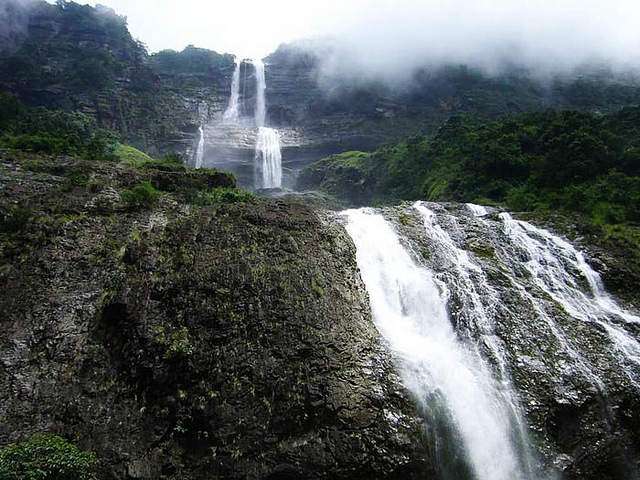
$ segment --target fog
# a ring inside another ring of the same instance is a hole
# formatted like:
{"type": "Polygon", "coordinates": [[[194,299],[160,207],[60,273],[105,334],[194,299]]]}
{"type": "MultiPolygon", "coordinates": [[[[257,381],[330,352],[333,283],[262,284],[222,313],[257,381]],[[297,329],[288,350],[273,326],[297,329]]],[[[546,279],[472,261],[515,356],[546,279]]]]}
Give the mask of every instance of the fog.
{"type": "MultiPolygon", "coordinates": [[[[331,54],[323,60],[324,76],[335,77],[396,80],[408,78],[417,67],[436,67],[445,63],[469,64],[494,74],[509,65],[524,66],[539,74],[570,71],[581,64],[606,62],[618,69],[640,66],[640,2],[636,0],[303,0],[252,0],[204,2],[200,0],[159,0],[151,3],[146,0],[89,0],[89,5],[103,4],[126,16],[133,36],[148,45],[152,52],[167,48],[179,50],[190,44],[241,57],[265,57],[280,45],[303,38],[319,39],[331,45],[331,54]]],[[[10,4],[23,5],[33,0],[0,0],[0,22],[6,15],[10,4]]],[[[3,23],[0,35],[6,39],[14,38],[20,26],[3,23]]]]}
{"type": "Polygon", "coordinates": [[[328,31],[334,52],[324,63],[324,75],[354,78],[406,79],[418,67],[436,67],[446,63],[465,64],[477,67],[490,74],[500,72],[507,66],[527,67],[533,74],[568,72],[585,64],[607,64],[614,69],[623,70],[640,66],[640,2],[628,0],[599,1],[589,0],[549,0],[527,1],[456,0],[423,2],[408,0],[370,0],[359,15],[337,19],[328,31]]]}
{"type": "Polygon", "coordinates": [[[20,35],[25,32],[26,26],[27,13],[34,3],[34,0],[0,0],[0,53],[10,52],[19,46],[20,35]]]}

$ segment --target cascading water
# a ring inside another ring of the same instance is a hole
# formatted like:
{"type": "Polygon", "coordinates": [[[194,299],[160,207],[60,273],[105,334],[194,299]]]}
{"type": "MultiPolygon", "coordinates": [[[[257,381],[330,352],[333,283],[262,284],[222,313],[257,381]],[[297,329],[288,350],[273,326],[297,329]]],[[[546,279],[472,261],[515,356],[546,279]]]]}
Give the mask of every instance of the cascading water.
{"type": "Polygon", "coordinates": [[[483,480],[512,480],[533,478],[523,454],[519,450],[514,434],[513,410],[508,404],[510,399],[501,394],[502,389],[493,378],[488,368],[476,351],[460,342],[447,314],[447,291],[426,268],[417,265],[400,242],[398,235],[381,215],[370,209],[348,210],[342,214],[347,220],[346,228],[356,245],[358,265],[370,296],[372,311],[376,324],[401,359],[401,370],[405,383],[420,401],[425,412],[444,410],[445,422],[455,432],[452,437],[459,437],[461,445],[448,445],[444,448],[449,451],[447,465],[440,466],[442,476],[454,478],[468,477],[483,480]],[[468,470],[454,464],[469,464],[468,470]]]}
{"type": "Polygon", "coordinates": [[[502,213],[498,216],[503,220],[505,232],[514,245],[518,245],[528,259],[525,264],[536,284],[548,293],[565,308],[574,317],[586,320],[595,320],[612,315],[631,323],[640,323],[640,318],[622,310],[610,297],[605,290],[599,275],[587,264],[582,253],[576,250],[571,244],[543,229],[538,228],[526,222],[513,219],[509,213],[502,213]],[[586,291],[578,282],[583,278],[588,284],[586,291]],[[572,271],[580,274],[573,276],[572,271]]]}
{"type": "Polygon", "coordinates": [[[254,61],[256,80],[256,99],[255,122],[256,127],[264,127],[266,119],[266,80],[264,63],[260,60],[254,61]]]}
{"type": "Polygon", "coordinates": [[[241,61],[236,60],[234,72],[232,78],[231,92],[228,106],[223,115],[223,122],[233,124],[238,122],[240,114],[239,107],[240,74],[241,66],[241,61]]]}
{"type": "Polygon", "coordinates": [[[257,163],[261,165],[261,184],[263,188],[280,188],[282,184],[282,160],[280,146],[279,134],[277,130],[264,127],[260,127],[257,140],[255,157],[257,163]]]}
{"type": "Polygon", "coordinates": [[[588,322],[594,322],[602,327],[608,334],[615,348],[620,354],[618,359],[623,365],[630,361],[640,366],[640,343],[625,330],[623,324],[640,324],[640,318],[620,308],[606,292],[599,275],[587,264],[582,253],[576,250],[571,244],[559,237],[523,221],[515,220],[507,212],[499,215],[503,223],[505,232],[513,247],[519,251],[526,260],[524,264],[535,284],[561,305],[572,317],[588,322]]]}
{"type": "Polygon", "coordinates": [[[199,128],[199,140],[196,152],[195,159],[195,168],[200,169],[203,163],[204,149],[205,138],[204,137],[204,130],[201,125],[199,128]]]}
{"type": "Polygon", "coordinates": [[[260,61],[255,61],[256,79],[257,90],[256,95],[255,124],[258,128],[258,132],[255,153],[255,161],[261,174],[256,176],[256,186],[264,188],[282,188],[282,158],[280,144],[280,136],[278,131],[264,126],[266,121],[266,100],[265,96],[266,88],[266,81],[264,64],[260,61]]]}

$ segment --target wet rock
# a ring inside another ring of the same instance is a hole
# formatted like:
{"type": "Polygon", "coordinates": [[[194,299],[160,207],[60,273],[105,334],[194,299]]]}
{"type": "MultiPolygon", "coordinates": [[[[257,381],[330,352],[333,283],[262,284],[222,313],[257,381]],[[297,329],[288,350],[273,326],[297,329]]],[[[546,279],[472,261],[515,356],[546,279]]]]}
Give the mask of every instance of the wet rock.
{"type": "MultiPolygon", "coordinates": [[[[184,204],[179,192],[162,193],[156,207],[136,211],[98,212],[89,201],[97,195],[82,187],[64,192],[48,173],[24,171],[18,161],[7,161],[11,187],[2,191],[2,206],[15,200],[28,211],[45,213],[27,221],[0,253],[2,332],[0,339],[0,445],[23,440],[38,432],[58,433],[97,453],[101,460],[100,479],[213,478],[395,478],[424,478],[417,466],[424,460],[424,449],[419,439],[423,424],[394,372],[393,361],[371,321],[367,297],[357,270],[353,245],[343,229],[326,215],[305,206],[283,201],[257,200],[250,203],[195,207],[184,204]],[[39,185],[43,193],[35,196],[30,193],[39,185]],[[71,207],[79,213],[61,215],[71,207]]],[[[59,176],[85,167],[106,196],[160,174],[156,171],[68,159],[54,165],[59,176]]],[[[190,179],[171,171],[171,186],[190,179]]]]}

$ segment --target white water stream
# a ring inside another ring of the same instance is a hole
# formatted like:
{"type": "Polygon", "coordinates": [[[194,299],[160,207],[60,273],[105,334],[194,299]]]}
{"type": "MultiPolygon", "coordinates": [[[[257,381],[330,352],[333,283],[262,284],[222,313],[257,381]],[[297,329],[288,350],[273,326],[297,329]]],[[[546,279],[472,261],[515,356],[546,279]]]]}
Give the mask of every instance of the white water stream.
{"type": "Polygon", "coordinates": [[[265,127],[260,127],[259,130],[256,144],[255,159],[261,173],[260,183],[263,188],[280,188],[282,185],[282,158],[281,154],[279,133],[277,130],[265,127]]]}
{"type": "Polygon", "coordinates": [[[240,116],[239,105],[240,76],[241,61],[237,60],[236,61],[234,72],[232,78],[231,92],[228,106],[223,115],[223,123],[230,124],[234,124],[238,122],[240,116]]]}
{"type": "Polygon", "coordinates": [[[254,62],[256,78],[256,89],[257,87],[256,96],[255,123],[256,127],[264,127],[266,120],[266,83],[264,63],[260,60],[255,60],[254,62]]]}
{"type": "Polygon", "coordinates": [[[478,354],[459,340],[451,324],[447,311],[447,293],[445,288],[437,283],[430,271],[416,263],[402,245],[396,232],[381,215],[370,209],[348,210],[342,214],[347,220],[346,228],[357,247],[357,260],[370,297],[373,316],[377,326],[401,359],[401,370],[405,384],[423,403],[425,410],[434,395],[443,398],[452,423],[462,439],[462,445],[457,446],[464,451],[475,477],[481,480],[515,480],[532,478],[523,464],[514,441],[512,412],[505,397],[500,393],[501,389],[478,354]]]}
{"type": "MultiPolygon", "coordinates": [[[[583,254],[565,240],[543,229],[538,228],[526,222],[513,219],[507,212],[499,215],[503,223],[505,232],[513,247],[520,251],[525,266],[535,284],[548,294],[566,310],[572,317],[588,322],[594,322],[602,327],[608,334],[615,348],[620,354],[618,361],[623,364],[628,360],[640,366],[640,343],[617,323],[640,323],[640,318],[622,309],[606,292],[599,275],[586,262],[583,254]]],[[[635,376],[629,372],[630,378],[635,381],[635,376]]]]}
{"type": "Polygon", "coordinates": [[[204,149],[204,145],[205,141],[204,136],[204,130],[201,125],[199,128],[199,140],[198,145],[196,150],[195,161],[195,168],[200,169],[203,163],[204,149]]]}
{"type": "Polygon", "coordinates": [[[255,153],[255,160],[257,168],[261,174],[256,176],[257,180],[256,187],[267,188],[282,188],[282,157],[280,145],[280,135],[278,131],[271,128],[265,127],[266,117],[266,81],[264,64],[259,60],[254,62],[256,74],[256,97],[255,124],[258,128],[258,132],[255,153]]]}

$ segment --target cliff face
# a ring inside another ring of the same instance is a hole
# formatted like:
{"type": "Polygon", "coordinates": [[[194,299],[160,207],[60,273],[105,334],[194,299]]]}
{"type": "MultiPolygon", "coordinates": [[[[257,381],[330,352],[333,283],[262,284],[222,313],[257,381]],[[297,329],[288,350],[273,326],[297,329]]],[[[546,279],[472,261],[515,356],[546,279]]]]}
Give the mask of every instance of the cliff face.
{"type": "Polygon", "coordinates": [[[425,469],[419,431],[422,426],[404,392],[370,318],[367,297],[357,271],[353,246],[345,232],[306,206],[266,201],[198,207],[184,202],[179,193],[187,187],[229,187],[229,176],[212,172],[186,173],[165,168],[134,169],[117,164],[80,162],[72,159],[23,160],[3,155],[1,172],[2,242],[0,275],[2,322],[0,341],[0,444],[25,440],[37,432],[60,433],[101,457],[100,478],[389,478],[423,478],[425,469]],[[121,191],[146,179],[164,192],[150,210],[122,208],[121,191]]]}
{"type": "Polygon", "coordinates": [[[543,79],[524,69],[507,69],[501,74],[489,75],[465,65],[445,65],[416,71],[410,80],[396,85],[347,71],[343,76],[327,73],[326,64],[331,65],[333,52],[328,45],[299,42],[283,46],[266,58],[268,116],[272,124],[286,133],[283,145],[283,163],[296,171],[312,161],[333,154],[353,150],[373,151],[382,145],[417,135],[433,135],[444,121],[456,113],[466,112],[478,118],[495,119],[504,115],[567,108],[602,113],[616,111],[624,106],[638,104],[640,100],[640,80],[632,76],[623,80],[607,69],[578,71],[571,75],[558,75],[543,79]]]}

